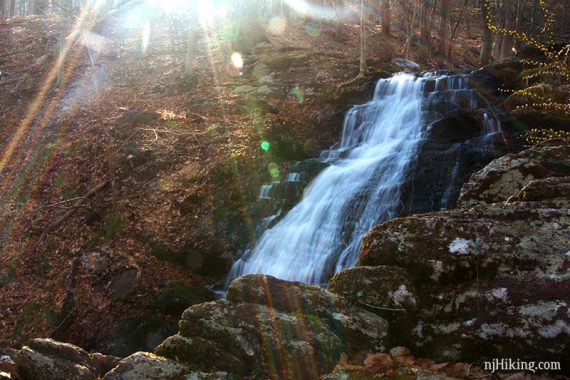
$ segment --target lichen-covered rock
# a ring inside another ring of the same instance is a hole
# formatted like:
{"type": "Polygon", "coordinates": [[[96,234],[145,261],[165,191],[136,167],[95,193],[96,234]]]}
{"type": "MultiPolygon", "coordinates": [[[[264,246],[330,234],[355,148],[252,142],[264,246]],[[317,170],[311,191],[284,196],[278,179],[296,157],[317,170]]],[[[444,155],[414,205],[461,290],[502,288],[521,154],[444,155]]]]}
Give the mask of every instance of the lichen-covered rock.
{"type": "Polygon", "coordinates": [[[236,379],[234,376],[225,372],[211,372],[193,371],[185,364],[149,353],[145,352],[137,352],[118,362],[116,366],[103,377],[104,380],[231,380],[236,379]]]}
{"type": "Polygon", "coordinates": [[[156,349],[157,354],[170,358],[175,358],[197,369],[209,371],[220,370],[237,374],[240,378],[246,376],[253,376],[257,378],[267,378],[269,373],[278,373],[281,378],[317,378],[322,368],[330,370],[343,348],[341,340],[330,330],[319,323],[318,319],[282,313],[265,306],[250,304],[233,304],[226,301],[220,301],[192,307],[185,312],[180,323],[180,335],[169,338],[156,349]]]}
{"type": "Polygon", "coordinates": [[[374,314],[347,304],[341,297],[319,287],[284,281],[267,276],[250,275],[235,279],[228,291],[228,299],[193,306],[185,311],[180,322],[180,334],[168,338],[156,349],[156,353],[167,358],[179,360],[195,370],[208,371],[225,371],[240,377],[267,378],[273,376],[280,378],[316,378],[331,371],[342,352],[356,352],[381,349],[384,345],[387,333],[387,321],[374,314]]]}
{"type": "Polygon", "coordinates": [[[538,102],[538,99],[549,100],[556,103],[566,103],[570,95],[567,87],[561,86],[555,86],[544,83],[539,83],[539,84],[526,88],[524,92],[518,92],[511,95],[506,99],[505,104],[509,110],[514,110],[518,107],[522,107],[532,105],[538,102]]]}
{"type": "Polygon", "coordinates": [[[244,302],[268,306],[282,312],[291,314],[310,315],[317,317],[322,323],[326,323],[342,340],[348,344],[347,349],[351,351],[364,349],[368,347],[383,347],[387,329],[387,324],[385,320],[367,311],[352,306],[343,298],[318,286],[308,285],[298,282],[291,282],[264,275],[246,275],[235,280],[229,285],[227,298],[231,302],[244,302]]]}
{"type": "Polygon", "coordinates": [[[328,290],[334,293],[339,294],[361,305],[371,308],[380,312],[384,310],[388,311],[411,312],[416,311],[418,302],[415,290],[409,279],[406,271],[401,268],[390,266],[380,266],[372,267],[362,266],[344,270],[338,273],[329,281],[328,290]]]}
{"type": "Polygon", "coordinates": [[[142,352],[137,352],[120,361],[118,366],[104,376],[103,380],[177,380],[186,379],[191,370],[186,366],[180,363],[148,353],[142,352]]]}
{"type": "Polygon", "coordinates": [[[503,202],[515,195],[532,180],[553,177],[570,176],[570,147],[566,145],[545,145],[531,148],[516,154],[510,154],[497,159],[478,172],[473,174],[468,182],[464,184],[458,201],[458,206],[463,207],[484,204],[503,202]]]}
{"type": "Polygon", "coordinates": [[[15,354],[15,363],[18,373],[25,379],[31,379],[38,380],[47,379],[51,380],[64,379],[96,379],[103,375],[114,367],[118,362],[120,358],[95,353],[91,354],[76,346],[66,343],[60,342],[50,339],[33,339],[15,354]]]}
{"type": "Polygon", "coordinates": [[[570,176],[565,177],[552,177],[533,180],[529,182],[522,188],[520,192],[508,199],[509,203],[520,201],[530,202],[537,201],[544,202],[553,200],[570,202],[570,176]]]}
{"type": "Polygon", "coordinates": [[[570,212],[567,201],[552,201],[547,205],[537,202],[519,202],[483,205],[467,209],[425,214],[413,217],[396,219],[376,227],[364,239],[360,265],[394,265],[406,269],[418,293],[419,304],[416,323],[407,338],[402,330],[397,329],[403,344],[410,344],[418,352],[439,360],[479,360],[496,357],[515,357],[528,360],[557,360],[570,364],[567,356],[560,354],[570,349],[570,234],[570,212]]]}
{"type": "MultiPolygon", "coordinates": [[[[396,219],[375,227],[368,233],[363,242],[360,265],[395,265],[405,268],[410,274],[413,280],[441,284],[472,281],[485,275],[494,276],[500,273],[508,273],[514,270],[522,269],[535,280],[545,280],[552,277],[556,271],[566,272],[564,264],[568,259],[566,254],[570,249],[570,213],[568,208],[537,208],[535,204],[527,203],[515,203],[507,205],[495,204],[475,207],[468,210],[456,210],[424,214],[418,216],[396,219]]],[[[522,273],[516,276],[522,280],[522,273]]]]}
{"type": "MultiPolygon", "coordinates": [[[[3,354],[2,350],[0,348],[0,375],[4,373],[5,378],[10,379],[18,379],[17,372],[17,368],[15,363],[11,357],[3,354]]],[[[1,375],[0,379],[4,379],[1,375]]]]}
{"type": "Polygon", "coordinates": [[[52,356],[46,353],[42,353],[34,350],[29,347],[24,346],[19,352],[16,358],[16,364],[18,369],[18,373],[25,379],[46,380],[94,380],[98,378],[92,369],[84,364],[76,363],[66,359],[52,356]]]}

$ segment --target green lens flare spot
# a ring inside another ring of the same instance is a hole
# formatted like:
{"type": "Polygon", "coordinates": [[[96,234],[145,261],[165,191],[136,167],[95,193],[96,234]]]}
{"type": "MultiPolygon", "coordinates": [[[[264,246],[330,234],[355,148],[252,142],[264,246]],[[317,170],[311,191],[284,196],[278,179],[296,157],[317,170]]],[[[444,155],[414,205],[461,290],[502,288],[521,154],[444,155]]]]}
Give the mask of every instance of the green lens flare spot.
{"type": "Polygon", "coordinates": [[[262,141],[260,145],[261,149],[266,152],[269,151],[269,150],[271,146],[269,142],[267,141],[262,141]]]}
{"type": "Polygon", "coordinates": [[[271,177],[275,179],[278,179],[280,176],[280,172],[277,164],[273,163],[270,163],[268,166],[268,170],[271,177]]]}
{"type": "Polygon", "coordinates": [[[297,101],[302,102],[304,101],[304,92],[300,86],[299,85],[295,85],[291,90],[290,92],[297,101]]]}

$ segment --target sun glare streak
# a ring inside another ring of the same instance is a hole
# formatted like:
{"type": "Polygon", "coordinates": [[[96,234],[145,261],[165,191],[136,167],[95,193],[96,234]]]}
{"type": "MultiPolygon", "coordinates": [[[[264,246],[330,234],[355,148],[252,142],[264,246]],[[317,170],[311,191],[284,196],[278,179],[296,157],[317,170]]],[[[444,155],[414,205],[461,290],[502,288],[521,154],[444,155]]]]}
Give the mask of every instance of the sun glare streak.
{"type": "MultiPolygon", "coordinates": [[[[63,65],[67,56],[75,42],[74,38],[66,38],[62,47],[56,63],[49,72],[44,84],[31,104],[27,113],[12,138],[7,145],[0,159],[0,174],[4,169],[8,161],[12,156],[14,152],[21,142],[23,138],[28,131],[34,119],[40,111],[43,103],[47,97],[50,90],[57,77],[58,72],[63,65]]],[[[73,26],[71,35],[80,31],[84,24],[88,13],[87,9],[83,9],[80,14],[75,25],[73,26]]]]}
{"type": "MultiPolygon", "coordinates": [[[[69,56],[72,48],[81,32],[88,14],[88,9],[84,8],[80,13],[76,22],[70,30],[69,36],[65,39],[56,62],[46,75],[44,83],[39,87],[37,94],[30,104],[26,113],[11,138],[7,143],[0,156],[1,187],[4,194],[3,200],[8,204],[16,204],[15,200],[26,199],[16,202],[23,206],[25,212],[34,209],[36,201],[28,198],[28,194],[34,187],[34,183],[49,180],[50,170],[42,170],[48,165],[55,165],[49,154],[49,150],[41,139],[42,132],[53,118],[63,94],[59,93],[49,99],[49,94],[66,60],[72,62],[63,73],[61,80],[62,89],[76,63],[82,56],[81,49],[76,49],[73,54],[69,56]],[[38,156],[42,147],[47,149],[47,156],[38,156]],[[21,176],[22,180],[16,181],[16,176],[21,176]],[[32,176],[36,172],[44,174],[32,176]]],[[[12,231],[20,222],[20,217],[9,219],[9,215],[3,215],[1,224],[5,226],[5,241],[9,241],[12,231]]],[[[18,246],[24,251],[30,241],[22,241],[18,246]]]]}
{"type": "Polygon", "coordinates": [[[141,49],[142,53],[146,53],[149,44],[151,32],[150,24],[148,22],[144,24],[142,31],[142,36],[141,49]]]}
{"type": "Polygon", "coordinates": [[[327,20],[335,20],[344,19],[348,18],[351,14],[354,14],[354,10],[349,6],[338,7],[335,9],[334,7],[311,4],[304,0],[283,0],[287,5],[298,13],[304,16],[310,16],[316,18],[321,18],[327,20]]]}

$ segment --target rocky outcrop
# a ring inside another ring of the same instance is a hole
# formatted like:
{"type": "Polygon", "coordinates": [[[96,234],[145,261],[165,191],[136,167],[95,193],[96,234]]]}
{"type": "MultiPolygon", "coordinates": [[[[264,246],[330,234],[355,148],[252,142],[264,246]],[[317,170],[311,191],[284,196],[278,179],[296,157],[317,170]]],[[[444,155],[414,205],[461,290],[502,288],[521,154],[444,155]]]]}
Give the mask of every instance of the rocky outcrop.
{"type": "Polygon", "coordinates": [[[328,288],[331,292],[340,294],[350,299],[357,304],[365,307],[380,310],[390,310],[410,313],[416,311],[418,302],[416,292],[410,280],[407,272],[401,268],[393,266],[377,266],[373,267],[363,266],[351,268],[338,273],[329,281],[328,288]]]}
{"type": "MultiPolygon", "coordinates": [[[[545,145],[498,159],[473,176],[462,192],[462,204],[473,207],[396,219],[375,227],[364,239],[359,265],[402,268],[408,272],[407,279],[417,292],[418,310],[412,318],[415,326],[408,330],[392,326],[390,330],[399,332],[394,343],[409,344],[419,352],[438,360],[483,360],[495,357],[516,357],[522,360],[560,360],[563,367],[569,365],[568,358],[560,354],[570,349],[570,296],[567,291],[570,286],[570,201],[568,197],[568,146],[545,145]]],[[[356,282],[366,276],[353,276],[351,295],[358,297],[359,286],[356,282]]],[[[372,273],[368,268],[362,273],[372,273]]]]}
{"type": "Polygon", "coordinates": [[[78,347],[65,343],[58,342],[51,339],[34,339],[14,354],[15,369],[14,378],[41,380],[82,380],[95,379],[99,378],[112,369],[117,363],[119,359],[115,357],[103,355],[98,353],[90,354],[78,347]]]}
{"type": "Polygon", "coordinates": [[[284,281],[267,276],[249,275],[236,279],[228,288],[228,299],[194,306],[185,311],[180,322],[180,333],[165,340],[156,350],[157,354],[173,360],[178,360],[193,369],[209,372],[224,371],[240,377],[267,378],[274,374],[281,378],[316,378],[331,371],[343,351],[351,353],[384,349],[387,333],[387,322],[377,315],[350,305],[341,297],[319,287],[284,281]]]}
{"type": "Polygon", "coordinates": [[[104,380],[125,380],[129,379],[162,380],[175,380],[184,379],[207,380],[222,380],[231,379],[228,374],[223,372],[207,373],[192,371],[185,365],[150,353],[142,352],[138,352],[126,358],[119,363],[117,367],[105,375],[104,380]]]}
{"type": "Polygon", "coordinates": [[[515,195],[532,180],[545,178],[570,176],[570,147],[558,144],[531,148],[519,153],[506,155],[494,161],[482,170],[472,175],[470,179],[463,187],[458,202],[458,206],[463,207],[489,203],[503,202],[515,195]]]}

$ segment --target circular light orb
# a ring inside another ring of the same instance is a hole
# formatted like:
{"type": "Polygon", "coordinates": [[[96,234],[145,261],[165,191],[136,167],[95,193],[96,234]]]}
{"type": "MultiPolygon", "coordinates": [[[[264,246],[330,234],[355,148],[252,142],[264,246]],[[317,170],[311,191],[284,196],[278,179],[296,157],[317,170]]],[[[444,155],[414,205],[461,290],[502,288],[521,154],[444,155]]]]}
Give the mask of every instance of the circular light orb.
{"type": "Polygon", "coordinates": [[[260,145],[261,149],[266,152],[270,150],[270,146],[271,147],[269,142],[267,141],[262,141],[260,145]]]}
{"type": "Polygon", "coordinates": [[[287,25],[287,21],[284,17],[280,16],[275,16],[277,17],[272,17],[269,21],[268,28],[269,32],[275,35],[280,35],[284,33],[286,29],[287,25]]]}
{"type": "Polygon", "coordinates": [[[243,68],[244,64],[243,58],[241,54],[237,52],[233,52],[231,56],[231,61],[234,67],[239,70],[243,68]]]}

